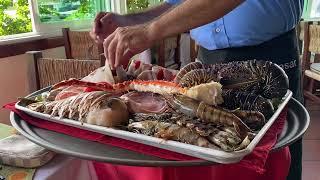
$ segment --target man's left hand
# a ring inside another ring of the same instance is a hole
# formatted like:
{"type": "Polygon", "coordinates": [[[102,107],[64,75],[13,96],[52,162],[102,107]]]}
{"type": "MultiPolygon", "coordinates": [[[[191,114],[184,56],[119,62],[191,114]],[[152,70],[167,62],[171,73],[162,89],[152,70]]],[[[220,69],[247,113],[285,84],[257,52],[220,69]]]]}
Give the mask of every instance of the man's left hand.
{"type": "Polygon", "coordinates": [[[149,48],[153,45],[156,38],[152,34],[149,26],[145,24],[141,24],[141,25],[122,27],[117,28],[114,32],[105,39],[103,43],[105,56],[109,63],[111,68],[113,69],[117,67],[122,65],[126,65],[133,56],[144,51],[149,48]]]}

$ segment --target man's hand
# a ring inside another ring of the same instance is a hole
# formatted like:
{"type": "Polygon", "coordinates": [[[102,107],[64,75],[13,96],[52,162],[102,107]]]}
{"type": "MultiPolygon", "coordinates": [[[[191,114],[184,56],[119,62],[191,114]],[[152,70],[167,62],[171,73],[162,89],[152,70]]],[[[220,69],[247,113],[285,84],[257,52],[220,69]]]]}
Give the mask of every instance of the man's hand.
{"type": "Polygon", "coordinates": [[[126,65],[125,63],[134,55],[141,52],[151,46],[152,42],[151,38],[147,34],[146,29],[146,25],[142,25],[148,22],[159,16],[171,8],[173,6],[167,3],[162,3],[162,4],[152,8],[140,13],[125,15],[121,15],[113,13],[103,12],[98,13],[94,21],[93,27],[90,33],[91,37],[98,43],[104,43],[105,55],[108,59],[111,65],[111,67],[118,66],[121,64],[126,65]],[[119,27],[127,27],[125,28],[119,28],[115,33],[114,31],[119,27]],[[108,49],[110,49],[110,53],[108,53],[108,49]],[[129,28],[128,26],[134,26],[129,28]],[[119,44],[119,39],[121,39],[119,44]]]}
{"type": "Polygon", "coordinates": [[[118,27],[121,27],[129,25],[128,24],[126,17],[123,16],[118,14],[106,12],[101,12],[99,13],[98,13],[94,21],[94,24],[90,33],[91,37],[97,42],[95,43],[103,43],[104,39],[114,32],[118,27]]]}
{"type": "Polygon", "coordinates": [[[152,46],[155,42],[156,38],[152,33],[148,24],[141,24],[141,25],[122,27],[117,28],[112,34],[105,39],[103,43],[105,56],[109,62],[111,69],[123,65],[127,65],[128,61],[136,54],[140,53],[152,46]]]}

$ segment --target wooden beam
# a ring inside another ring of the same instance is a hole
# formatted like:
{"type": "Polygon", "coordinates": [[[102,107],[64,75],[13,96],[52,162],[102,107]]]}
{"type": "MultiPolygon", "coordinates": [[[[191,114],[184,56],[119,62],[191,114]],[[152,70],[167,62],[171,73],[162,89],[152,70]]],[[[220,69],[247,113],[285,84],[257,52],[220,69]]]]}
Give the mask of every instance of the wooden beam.
{"type": "Polygon", "coordinates": [[[315,95],[310,92],[306,91],[304,91],[304,97],[311,100],[316,103],[318,103],[316,104],[320,103],[320,97],[319,97],[315,95]]]}
{"type": "Polygon", "coordinates": [[[68,28],[62,28],[62,32],[64,41],[65,50],[66,58],[69,59],[73,59],[71,52],[71,50],[69,34],[70,29],[68,28]]]}
{"type": "Polygon", "coordinates": [[[32,40],[30,41],[17,43],[4,45],[0,45],[0,58],[11,57],[9,56],[14,56],[26,53],[28,51],[38,51],[53,48],[64,46],[64,40],[62,36],[57,37],[32,40]]]}

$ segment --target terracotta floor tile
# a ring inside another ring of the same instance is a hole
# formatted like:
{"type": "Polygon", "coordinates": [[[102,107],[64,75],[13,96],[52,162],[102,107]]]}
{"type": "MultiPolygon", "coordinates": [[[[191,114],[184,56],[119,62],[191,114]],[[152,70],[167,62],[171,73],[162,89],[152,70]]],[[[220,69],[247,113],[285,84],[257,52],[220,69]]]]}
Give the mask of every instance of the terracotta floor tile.
{"type": "Polygon", "coordinates": [[[304,136],[304,139],[309,140],[320,140],[320,111],[309,111],[310,119],[310,124],[307,131],[306,132],[304,136]]]}
{"type": "Polygon", "coordinates": [[[302,178],[303,176],[302,180],[320,180],[320,161],[304,161],[303,163],[302,170],[303,168],[302,174],[302,178]]]}
{"type": "MultiPolygon", "coordinates": [[[[320,161],[320,140],[303,140],[303,160],[310,161],[320,161]]],[[[319,170],[320,172],[320,169],[319,170]]]]}
{"type": "Polygon", "coordinates": [[[311,111],[320,111],[320,104],[318,103],[312,103],[314,102],[307,101],[306,104],[306,108],[311,111]]]}

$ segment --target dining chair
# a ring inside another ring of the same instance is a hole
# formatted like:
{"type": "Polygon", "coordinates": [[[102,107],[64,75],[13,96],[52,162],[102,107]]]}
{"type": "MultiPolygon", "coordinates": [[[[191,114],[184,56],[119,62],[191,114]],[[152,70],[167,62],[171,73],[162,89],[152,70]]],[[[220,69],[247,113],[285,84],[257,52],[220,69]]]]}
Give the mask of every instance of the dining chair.
{"type": "Polygon", "coordinates": [[[101,62],[101,66],[103,66],[105,62],[105,59],[103,55],[103,45],[101,44],[96,44],[92,38],[90,36],[89,31],[75,31],[71,30],[68,28],[63,28],[62,31],[63,36],[64,40],[66,56],[67,59],[71,59],[90,60],[94,60],[99,59],[101,62]]]}
{"type": "Polygon", "coordinates": [[[197,57],[199,47],[197,43],[195,42],[196,41],[190,38],[190,56],[191,62],[195,62],[195,61],[197,57]]]}
{"type": "Polygon", "coordinates": [[[180,59],[180,44],[181,34],[178,34],[178,35],[167,38],[158,42],[155,46],[155,53],[157,57],[156,64],[160,66],[166,67],[168,68],[179,69],[181,64],[180,59]]]}
{"type": "Polygon", "coordinates": [[[302,22],[303,24],[303,40],[304,38],[303,44],[302,59],[303,81],[303,92],[305,99],[308,99],[317,103],[320,103],[320,94],[316,94],[316,88],[317,82],[319,85],[320,79],[320,64],[319,60],[320,50],[320,26],[318,22],[302,22]]]}
{"type": "Polygon", "coordinates": [[[82,78],[86,76],[101,66],[101,63],[99,59],[88,60],[76,59],[65,59],[47,58],[43,58],[41,51],[30,51],[26,53],[33,57],[32,58],[33,65],[37,90],[41,89],[67,79],[74,78],[78,79],[82,78]]]}

